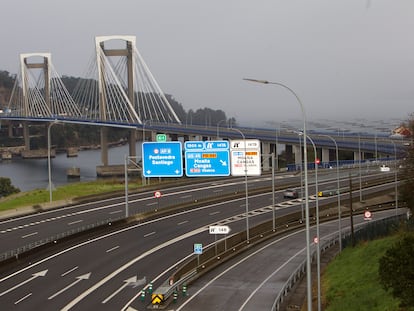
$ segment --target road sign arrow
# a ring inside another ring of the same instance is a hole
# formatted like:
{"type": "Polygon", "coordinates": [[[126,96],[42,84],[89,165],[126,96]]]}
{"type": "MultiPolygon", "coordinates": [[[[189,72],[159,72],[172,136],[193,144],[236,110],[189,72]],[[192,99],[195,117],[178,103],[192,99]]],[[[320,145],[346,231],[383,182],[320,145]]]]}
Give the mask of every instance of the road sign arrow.
{"type": "Polygon", "coordinates": [[[138,276],[134,276],[124,280],[124,284],[104,300],[103,299],[102,304],[104,304],[108,302],[110,300],[116,295],[120,292],[126,287],[129,286],[133,286],[133,288],[142,284],[145,284],[146,280],[146,276],[142,279],[138,280],[137,277],[138,276]]]}
{"type": "Polygon", "coordinates": [[[220,162],[223,166],[227,166],[227,162],[223,160],[220,160],[220,162]]]}
{"type": "Polygon", "coordinates": [[[33,280],[39,277],[42,277],[46,275],[48,271],[47,269],[33,274],[32,273],[32,277],[28,279],[1,293],[0,292],[0,297],[16,289],[33,280]]]}
{"type": "Polygon", "coordinates": [[[77,280],[73,282],[64,288],[59,291],[48,298],[48,300],[50,300],[54,298],[72,287],[83,280],[86,280],[90,278],[91,273],[89,273],[76,277],[77,280]]]}

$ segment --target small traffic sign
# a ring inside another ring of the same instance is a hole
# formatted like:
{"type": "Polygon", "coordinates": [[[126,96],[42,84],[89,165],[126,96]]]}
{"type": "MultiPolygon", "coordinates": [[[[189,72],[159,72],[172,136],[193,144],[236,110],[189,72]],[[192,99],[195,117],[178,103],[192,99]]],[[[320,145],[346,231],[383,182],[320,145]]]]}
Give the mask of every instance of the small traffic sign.
{"type": "Polygon", "coordinates": [[[170,142],[144,142],[142,145],[143,173],[144,177],[181,177],[183,174],[182,146],[180,141],[172,141],[170,142]]]}
{"type": "Polygon", "coordinates": [[[152,294],[152,298],[151,300],[153,305],[161,304],[162,303],[164,298],[163,294],[152,294]]]}
{"type": "Polygon", "coordinates": [[[167,135],[165,134],[157,134],[156,137],[156,141],[159,142],[166,142],[167,140],[167,135]]]}
{"type": "Polygon", "coordinates": [[[369,211],[365,211],[364,214],[364,220],[371,220],[372,218],[372,213],[369,211]]]}
{"type": "Polygon", "coordinates": [[[227,234],[231,231],[230,230],[229,226],[209,226],[209,233],[212,234],[227,234]]]}
{"type": "Polygon", "coordinates": [[[194,254],[202,254],[203,252],[203,247],[201,243],[195,243],[194,246],[194,254]]]}
{"type": "Polygon", "coordinates": [[[162,195],[163,194],[159,191],[155,191],[154,193],[154,197],[156,198],[160,198],[162,195]]]}

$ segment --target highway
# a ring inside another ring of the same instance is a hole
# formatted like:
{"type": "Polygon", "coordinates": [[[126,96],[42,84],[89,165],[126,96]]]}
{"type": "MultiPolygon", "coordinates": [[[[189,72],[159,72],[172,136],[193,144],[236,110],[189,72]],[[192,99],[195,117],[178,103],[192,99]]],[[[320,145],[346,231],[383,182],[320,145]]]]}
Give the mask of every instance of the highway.
{"type": "MultiPolygon", "coordinates": [[[[212,204],[162,217],[153,220],[135,224],[95,238],[88,239],[62,249],[58,248],[46,256],[37,258],[29,257],[30,263],[23,260],[15,268],[3,271],[0,277],[0,303],[6,310],[32,310],[37,308],[51,310],[119,310],[139,292],[143,286],[152,281],[154,288],[165,279],[180,260],[192,255],[193,243],[202,243],[207,246],[215,240],[208,232],[208,226],[226,219],[234,232],[245,230],[245,201],[243,197],[212,204]]],[[[271,193],[250,195],[249,202],[252,212],[249,216],[251,227],[270,218],[271,193]]],[[[300,209],[300,203],[280,204],[284,200],[278,191],[276,199],[278,204],[277,215],[300,209]]],[[[192,185],[194,189],[202,188],[206,191],[213,191],[216,180],[213,184],[192,185]]],[[[335,180],[320,182],[329,188],[335,180]]],[[[170,194],[183,195],[179,190],[173,189],[170,194]]],[[[298,176],[283,175],[287,180],[298,176]]],[[[54,221],[47,222],[49,227],[54,221]]],[[[229,183],[241,183],[237,180],[229,183]]],[[[258,182],[264,182],[259,177],[258,182]]],[[[117,208],[123,205],[119,202],[117,208]]],[[[98,210],[104,210],[103,205],[98,210]]]]}
{"type": "MultiPolygon", "coordinates": [[[[202,311],[215,310],[233,310],[244,311],[271,310],[277,294],[281,292],[286,281],[295,270],[306,258],[305,233],[303,229],[275,239],[252,249],[248,252],[224,264],[205,275],[189,286],[186,297],[181,294],[176,304],[171,304],[169,310],[198,310],[202,311]]],[[[338,236],[338,227],[337,220],[320,224],[320,237],[322,243],[338,236]]],[[[396,215],[395,210],[374,213],[373,221],[396,215]]],[[[361,214],[353,217],[355,229],[368,223],[361,214]]],[[[344,232],[350,231],[348,216],[343,222],[344,232]]],[[[316,227],[311,227],[311,236],[316,236],[316,227]]],[[[312,242],[311,249],[316,251],[316,245],[312,242]]],[[[404,214],[406,210],[399,210],[398,213],[404,214]]],[[[139,307],[139,303],[134,306],[139,307]]]]}
{"type": "MultiPolygon", "coordinates": [[[[3,241],[0,245],[0,260],[5,257],[14,256],[16,251],[20,251],[26,248],[30,248],[37,244],[60,239],[65,236],[97,225],[108,224],[124,218],[126,213],[125,202],[125,197],[117,197],[110,199],[75,205],[20,217],[0,221],[0,237],[3,241]]],[[[241,196],[245,191],[243,178],[224,178],[209,182],[197,183],[197,187],[186,185],[160,188],[161,198],[155,198],[153,190],[128,195],[128,205],[129,215],[164,209],[181,204],[191,204],[238,193],[241,196]]],[[[288,173],[283,173],[275,175],[275,183],[279,189],[283,189],[284,185],[289,186],[293,184],[299,185],[300,176],[288,173]]],[[[267,176],[255,177],[250,177],[248,181],[249,192],[271,186],[271,177],[267,176]]],[[[319,172],[319,185],[323,187],[323,180],[336,178],[332,169],[319,172]]],[[[378,172],[366,169],[364,173],[364,180],[378,176],[378,172]]],[[[344,171],[341,175],[341,179],[348,179],[348,172],[344,171]]],[[[312,184],[313,178],[311,173],[308,181],[312,184]]],[[[344,181],[342,185],[346,188],[348,182],[344,181]]],[[[391,172],[386,176],[392,176],[391,172]]]]}

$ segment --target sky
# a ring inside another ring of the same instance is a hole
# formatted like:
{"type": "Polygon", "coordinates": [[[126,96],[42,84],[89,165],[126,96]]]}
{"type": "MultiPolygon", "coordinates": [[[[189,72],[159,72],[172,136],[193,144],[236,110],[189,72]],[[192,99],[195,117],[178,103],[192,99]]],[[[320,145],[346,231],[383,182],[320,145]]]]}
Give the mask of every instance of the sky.
{"type": "Polygon", "coordinates": [[[163,91],[173,96],[186,110],[204,108],[219,109],[247,126],[274,122],[279,123],[303,118],[297,98],[285,88],[276,85],[247,82],[242,78],[251,78],[276,82],[287,86],[297,95],[304,107],[307,120],[371,120],[396,119],[407,120],[414,111],[414,1],[409,0],[188,0],[13,0],[2,3],[0,35],[1,41],[0,68],[13,74],[19,71],[19,54],[24,53],[51,53],[53,66],[60,75],[83,77],[94,51],[95,36],[118,35],[136,35],[137,48],[163,91]]]}

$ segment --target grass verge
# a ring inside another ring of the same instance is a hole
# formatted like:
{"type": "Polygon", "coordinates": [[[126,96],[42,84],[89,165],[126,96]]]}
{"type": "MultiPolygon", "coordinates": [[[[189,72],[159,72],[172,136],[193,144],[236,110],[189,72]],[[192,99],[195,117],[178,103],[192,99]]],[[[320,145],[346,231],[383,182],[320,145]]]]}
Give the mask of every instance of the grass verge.
{"type": "MultiPolygon", "coordinates": [[[[61,187],[57,187],[52,193],[53,197],[53,201],[66,200],[70,200],[79,197],[85,196],[105,193],[113,191],[119,191],[125,189],[125,184],[116,180],[105,180],[101,181],[71,183],[61,187]]],[[[49,202],[49,189],[37,189],[31,191],[18,193],[1,199],[0,202],[0,211],[28,206],[34,206],[40,204],[49,202]]],[[[136,182],[129,182],[128,187],[130,189],[137,189],[140,185],[136,182]]]]}
{"type": "Polygon", "coordinates": [[[322,284],[325,295],[324,303],[327,311],[346,311],[350,310],[357,311],[375,310],[382,311],[387,311],[408,310],[399,308],[399,301],[391,296],[391,294],[383,289],[379,282],[378,268],[379,266],[379,260],[398,238],[398,235],[385,238],[361,243],[354,248],[347,248],[333,261],[327,267],[323,276],[322,284]]]}

